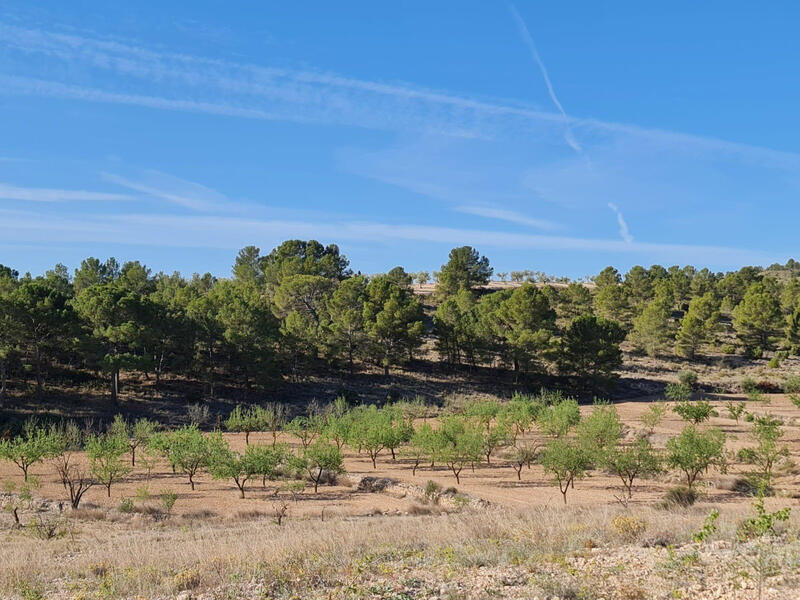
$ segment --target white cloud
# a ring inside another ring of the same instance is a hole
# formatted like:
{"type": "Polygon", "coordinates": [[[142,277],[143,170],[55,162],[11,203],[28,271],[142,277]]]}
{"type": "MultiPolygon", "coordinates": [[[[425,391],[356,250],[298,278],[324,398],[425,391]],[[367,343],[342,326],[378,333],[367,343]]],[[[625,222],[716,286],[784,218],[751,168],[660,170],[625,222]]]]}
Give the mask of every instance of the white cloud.
{"type": "MultiPolygon", "coordinates": [[[[749,198],[741,189],[742,171],[752,168],[752,197],[795,197],[800,185],[800,155],[705,137],[567,115],[563,112],[548,112],[508,100],[484,99],[412,85],[362,80],[306,70],[279,69],[147,49],[111,41],[0,25],[0,47],[10,72],[43,73],[48,79],[0,75],[0,93],[53,97],[240,118],[348,125],[401,133],[404,142],[413,137],[454,143],[419,154],[413,146],[396,160],[389,152],[364,165],[364,152],[349,161],[349,171],[447,202],[452,208],[467,207],[480,216],[535,226],[526,214],[545,214],[530,201],[549,201],[548,207],[572,209],[573,222],[606,210],[600,198],[613,198],[621,206],[692,207],[694,213],[729,196],[732,187],[741,202],[749,198]],[[565,124],[580,137],[583,157],[575,156],[562,142],[565,124]],[[33,58],[45,68],[23,70],[33,58]],[[585,217],[587,205],[597,212],[585,217]]],[[[507,237],[517,235],[478,230],[428,229],[424,235],[444,235],[468,243],[505,244],[509,246],[616,252],[686,252],[687,259],[696,261],[697,246],[635,243],[621,214],[617,215],[622,241],[543,236],[507,237]]],[[[187,192],[185,188],[157,185],[146,178],[115,174],[118,184],[197,210],[208,210],[226,199],[187,192]]],[[[275,222],[300,231],[331,231],[330,239],[340,239],[340,233],[357,237],[354,223],[305,223],[298,221],[254,221],[254,231],[272,232],[275,222]]],[[[703,234],[706,239],[726,239],[721,214],[710,218],[703,234]]],[[[708,251],[743,257],[741,262],[754,262],[753,253],[714,246],[708,251]]],[[[406,231],[399,226],[386,233],[392,239],[417,239],[397,236],[423,232],[411,224],[406,231]]],[[[204,244],[203,236],[192,237],[183,230],[196,226],[186,220],[177,230],[187,242],[204,244]]],[[[145,227],[140,233],[155,244],[171,242],[152,237],[145,227]]],[[[371,235],[385,225],[371,224],[360,233],[371,235]]],[[[91,226],[111,227],[114,219],[106,221],[91,226]]],[[[235,247],[233,229],[225,243],[235,247]]],[[[286,238],[292,229],[274,234],[286,238]]],[[[236,226],[248,231],[247,220],[236,226]]],[[[557,213],[552,220],[567,222],[557,213]]]]}
{"type": "MultiPolygon", "coordinates": [[[[703,154],[715,152],[741,160],[777,168],[800,169],[800,154],[775,150],[711,138],[626,124],[543,111],[517,102],[479,99],[447,91],[435,90],[414,85],[362,80],[330,73],[269,67],[154,50],[123,43],[0,24],[0,44],[17,51],[24,58],[36,55],[68,63],[70,75],[89,84],[7,76],[0,77],[0,93],[31,94],[245,118],[344,124],[406,132],[410,129],[467,137],[489,138],[499,135],[526,137],[539,134],[544,139],[562,135],[565,117],[571,130],[580,130],[585,152],[598,144],[615,144],[614,136],[634,137],[648,143],[703,154]],[[97,72],[110,72],[127,79],[123,91],[91,86],[97,72]],[[170,89],[170,96],[154,90],[170,89]]],[[[4,58],[12,65],[15,56],[8,52],[4,58]]]]}
{"type": "Polygon", "coordinates": [[[78,202],[87,201],[94,202],[99,201],[112,202],[133,200],[130,195],[80,190],[21,187],[0,183],[0,199],[17,201],[50,203],[57,202],[78,202]]]}
{"type": "Polygon", "coordinates": [[[469,244],[487,248],[522,250],[546,250],[640,254],[676,261],[695,261],[699,255],[710,263],[728,265],[766,263],[774,258],[764,253],[730,247],[630,242],[615,240],[512,233],[489,230],[417,225],[399,225],[365,221],[330,219],[316,221],[291,219],[272,220],[236,217],[191,215],[183,216],[136,214],[105,215],[65,218],[15,211],[0,211],[0,236],[8,243],[45,243],[76,242],[123,243],[167,247],[194,247],[236,249],[252,242],[267,246],[292,237],[334,240],[340,243],[368,242],[372,244],[385,244],[393,242],[409,242],[447,247],[469,244]]]}
{"type": "Polygon", "coordinates": [[[201,211],[207,211],[217,209],[229,203],[226,196],[208,187],[153,170],[148,170],[135,179],[127,178],[113,173],[103,173],[103,178],[107,181],[142,193],[151,196],[165,200],[192,210],[201,211]]]}
{"type": "Polygon", "coordinates": [[[540,229],[549,230],[559,229],[559,225],[547,220],[532,218],[514,211],[485,205],[464,205],[455,207],[456,211],[486,218],[505,221],[540,229]]]}

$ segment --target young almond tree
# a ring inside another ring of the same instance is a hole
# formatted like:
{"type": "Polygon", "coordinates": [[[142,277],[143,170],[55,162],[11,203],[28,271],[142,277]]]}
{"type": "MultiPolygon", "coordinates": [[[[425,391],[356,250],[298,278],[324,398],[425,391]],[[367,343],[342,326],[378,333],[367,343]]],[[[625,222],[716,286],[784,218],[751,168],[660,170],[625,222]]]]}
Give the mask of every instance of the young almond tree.
{"type": "Polygon", "coordinates": [[[530,427],[540,407],[535,405],[527,396],[515,395],[507,404],[503,406],[498,415],[499,422],[504,424],[508,430],[512,438],[512,443],[516,443],[516,439],[524,434],[530,427]]]}
{"type": "Polygon", "coordinates": [[[759,470],[759,475],[765,487],[770,488],[774,469],[777,463],[789,456],[789,447],[779,442],[783,435],[782,420],[768,415],[760,417],[756,417],[751,435],[757,444],[754,448],[743,448],[738,454],[740,460],[757,466],[759,470]]]}
{"type": "Polygon", "coordinates": [[[494,451],[505,447],[511,444],[512,439],[512,435],[505,424],[501,422],[489,425],[487,428],[482,429],[482,452],[486,459],[487,465],[491,465],[491,457],[494,451]]]}
{"type": "Polygon", "coordinates": [[[414,432],[413,419],[404,413],[402,406],[394,405],[384,408],[384,412],[388,413],[390,425],[386,437],[386,447],[390,452],[393,461],[396,461],[396,455],[397,449],[410,440],[414,432]]]}
{"type": "Polygon", "coordinates": [[[435,433],[432,427],[429,423],[424,423],[416,429],[410,440],[410,443],[403,450],[403,455],[409,459],[412,463],[412,475],[416,476],[416,471],[421,463],[431,459],[434,450],[435,438],[435,433]]]}
{"type": "Polygon", "coordinates": [[[212,451],[208,460],[208,469],[214,479],[232,479],[240,492],[240,498],[245,499],[245,488],[248,481],[263,471],[260,461],[262,457],[261,448],[257,446],[247,446],[244,454],[232,450],[219,432],[212,437],[217,438],[211,443],[212,451]]]}
{"type": "Polygon", "coordinates": [[[387,411],[379,409],[373,405],[358,412],[351,430],[350,444],[361,450],[366,450],[375,469],[378,454],[389,444],[392,434],[392,417],[387,411]]]}
{"type": "Polygon", "coordinates": [[[285,430],[299,439],[304,450],[307,450],[312,443],[319,437],[323,430],[324,426],[324,420],[318,415],[310,416],[298,416],[285,425],[285,430]]]}
{"type": "Polygon", "coordinates": [[[341,474],[345,472],[342,454],[335,445],[326,442],[322,440],[319,440],[308,447],[297,460],[297,466],[308,474],[309,479],[314,483],[314,492],[317,493],[319,484],[326,473],[333,474],[341,474]]]}
{"type": "Polygon", "coordinates": [[[27,483],[30,467],[49,458],[57,456],[59,448],[57,439],[46,430],[32,421],[28,421],[25,425],[23,435],[0,441],[0,460],[5,460],[14,463],[22,472],[27,483]]]}
{"type": "Polygon", "coordinates": [[[341,451],[345,444],[351,439],[352,435],[351,431],[355,422],[354,413],[350,412],[343,412],[342,414],[334,413],[329,415],[322,433],[323,438],[336,444],[337,448],[341,451]]]}
{"type": "Polygon", "coordinates": [[[234,432],[245,433],[245,439],[246,445],[249,445],[249,439],[251,432],[262,430],[267,427],[267,417],[262,408],[257,406],[247,407],[237,405],[223,424],[228,431],[234,432]]]}
{"type": "Polygon", "coordinates": [[[546,445],[541,454],[540,461],[546,473],[550,474],[558,485],[565,504],[567,504],[567,492],[576,479],[582,478],[591,464],[591,458],[583,445],[559,438],[551,441],[546,445]]]}
{"type": "Polygon", "coordinates": [[[286,423],[288,410],[284,404],[271,402],[265,405],[262,414],[265,428],[271,432],[273,440],[273,445],[277,445],[277,436],[279,431],[283,428],[286,423]]]}
{"type": "Polygon", "coordinates": [[[83,449],[84,445],[84,435],[74,422],[68,421],[51,428],[50,432],[55,440],[56,454],[53,462],[62,484],[69,497],[70,504],[73,509],[77,509],[84,495],[96,482],[91,474],[91,470],[73,462],[73,454],[83,449]]]}
{"type": "Polygon", "coordinates": [[[579,406],[576,400],[570,398],[566,398],[556,402],[549,406],[543,408],[539,413],[536,422],[542,432],[546,435],[555,438],[561,438],[567,435],[571,429],[579,423],[581,418],[579,406]]]}
{"type": "Polygon", "coordinates": [[[448,466],[456,479],[457,484],[460,484],[460,475],[465,465],[479,463],[483,456],[483,443],[482,430],[470,420],[453,417],[446,417],[442,422],[439,428],[435,430],[436,438],[434,455],[437,461],[448,466]]]}
{"type": "Polygon", "coordinates": [[[120,436],[128,439],[128,447],[131,457],[131,466],[136,466],[136,452],[139,447],[146,446],[156,431],[158,424],[145,418],[139,419],[132,423],[127,422],[122,415],[116,415],[109,429],[109,434],[120,436]]]}
{"type": "Polygon", "coordinates": [[[86,451],[90,461],[90,467],[92,475],[97,481],[105,486],[109,498],[112,484],[121,479],[130,472],[131,468],[123,459],[128,448],[127,439],[120,436],[107,434],[100,436],[93,436],[88,439],[86,446],[86,451]]]}
{"type": "Polygon", "coordinates": [[[601,404],[596,404],[592,412],[577,424],[577,440],[584,448],[594,464],[601,464],[606,453],[619,444],[622,434],[622,426],[616,409],[613,405],[601,404]]]}
{"type": "Polygon", "coordinates": [[[725,437],[724,433],[717,429],[699,430],[695,425],[689,425],[677,436],[667,441],[667,464],[671,467],[682,472],[686,479],[687,486],[692,488],[700,475],[713,466],[720,466],[724,464],[724,455],[725,437]]]}
{"type": "Polygon", "coordinates": [[[274,444],[276,445],[266,446],[261,445],[253,447],[250,459],[254,464],[257,474],[262,477],[262,487],[266,488],[266,480],[273,481],[280,477],[283,466],[288,464],[291,453],[289,447],[285,444],[274,444]]]}
{"type": "Polygon", "coordinates": [[[511,458],[511,464],[517,475],[519,481],[521,481],[521,473],[525,465],[530,466],[538,458],[539,452],[537,445],[530,445],[524,444],[514,448],[511,458]]]}
{"type": "Polygon", "coordinates": [[[629,500],[632,496],[632,490],[635,479],[655,475],[661,471],[661,459],[649,441],[645,439],[639,439],[634,444],[627,446],[618,445],[605,454],[604,465],[608,470],[620,477],[629,500]]]}
{"type": "Polygon", "coordinates": [[[215,436],[207,437],[195,426],[185,426],[169,434],[168,434],[164,448],[167,458],[177,471],[187,475],[191,489],[195,491],[195,483],[194,478],[201,469],[206,468],[215,452],[219,450],[221,437],[215,436]]]}

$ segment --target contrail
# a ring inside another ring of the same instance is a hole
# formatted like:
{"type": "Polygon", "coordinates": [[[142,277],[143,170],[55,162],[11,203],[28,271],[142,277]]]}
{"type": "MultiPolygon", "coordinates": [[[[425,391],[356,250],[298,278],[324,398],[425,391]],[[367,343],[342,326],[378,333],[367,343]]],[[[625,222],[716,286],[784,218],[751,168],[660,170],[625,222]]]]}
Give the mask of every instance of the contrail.
{"type": "Polygon", "coordinates": [[[617,219],[619,226],[619,231],[620,235],[624,241],[628,244],[633,243],[634,239],[622,214],[616,204],[609,202],[608,205],[610,209],[616,213],[617,219]]]}
{"type": "Polygon", "coordinates": [[[565,126],[565,132],[564,137],[567,144],[577,152],[582,154],[582,149],[573,135],[569,124],[570,120],[556,94],[551,82],[546,68],[537,50],[532,37],[524,21],[513,4],[509,4],[509,9],[518,27],[521,36],[528,48],[532,57],[539,67],[547,88],[550,98],[561,114],[564,120],[565,126]]]}

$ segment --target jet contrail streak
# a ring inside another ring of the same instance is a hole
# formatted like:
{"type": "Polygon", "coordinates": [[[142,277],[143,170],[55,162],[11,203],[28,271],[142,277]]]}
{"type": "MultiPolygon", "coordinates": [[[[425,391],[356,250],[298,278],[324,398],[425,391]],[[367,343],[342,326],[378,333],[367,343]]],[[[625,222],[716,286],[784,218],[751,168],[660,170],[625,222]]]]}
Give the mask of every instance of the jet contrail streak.
{"type": "Polygon", "coordinates": [[[546,68],[537,50],[532,37],[523,19],[516,9],[514,5],[509,5],[509,9],[518,27],[521,37],[528,48],[533,59],[538,65],[546,85],[550,98],[561,114],[565,123],[565,140],[569,146],[573,148],[577,153],[582,153],[582,149],[573,135],[570,126],[570,120],[556,94],[550,79],[546,68]]]}

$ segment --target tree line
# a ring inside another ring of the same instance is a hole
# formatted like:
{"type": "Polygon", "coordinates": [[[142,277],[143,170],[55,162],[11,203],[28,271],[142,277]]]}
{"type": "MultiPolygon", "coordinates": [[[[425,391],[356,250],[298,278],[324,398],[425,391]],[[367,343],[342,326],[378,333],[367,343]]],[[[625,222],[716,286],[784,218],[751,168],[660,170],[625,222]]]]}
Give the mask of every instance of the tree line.
{"type": "Polygon", "coordinates": [[[337,246],[290,239],[264,255],[254,245],[242,249],[236,257],[232,277],[155,273],[138,261],[86,259],[73,273],[60,264],[36,278],[0,264],[0,399],[6,396],[10,378],[34,382],[39,397],[52,374],[93,373],[106,379],[110,395],[116,399],[124,372],[137,372],[153,380],[157,389],[166,374],[203,380],[207,396],[213,396],[220,377],[240,382],[245,392],[283,377],[298,378],[323,368],[347,374],[372,364],[386,372],[419,358],[425,340],[432,338],[439,361],[452,366],[484,366],[512,370],[517,379],[544,372],[576,378],[579,384],[607,382],[622,362],[621,344],[627,340],[632,350],[655,355],[674,353],[693,360],[708,352],[743,353],[754,358],[773,352],[772,361],[800,351],[800,269],[795,261],[767,268],[747,267],[726,274],[690,267],[635,266],[623,275],[610,266],[593,278],[593,283],[550,284],[553,278],[532,271],[520,285],[489,292],[484,287],[495,274],[487,258],[469,246],[455,248],[435,276],[436,293],[428,299],[414,293],[412,283],[428,281],[428,272],[409,274],[400,266],[380,275],[355,274],[337,246]]]}

